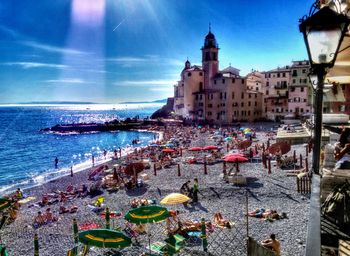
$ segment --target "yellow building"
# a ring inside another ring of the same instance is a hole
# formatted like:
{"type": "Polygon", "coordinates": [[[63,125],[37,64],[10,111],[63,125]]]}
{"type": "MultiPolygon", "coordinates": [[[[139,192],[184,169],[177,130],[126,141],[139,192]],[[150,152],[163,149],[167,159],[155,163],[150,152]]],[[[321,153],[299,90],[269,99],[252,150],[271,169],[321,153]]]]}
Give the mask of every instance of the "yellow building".
{"type": "MultiPolygon", "coordinates": [[[[230,124],[241,121],[253,121],[262,118],[262,94],[261,90],[247,86],[247,82],[246,78],[239,75],[239,70],[230,66],[220,71],[219,68],[219,48],[213,33],[209,31],[205,38],[202,49],[202,66],[191,66],[191,63],[187,60],[184,68],[181,74],[181,79],[174,88],[174,108],[175,114],[184,118],[199,122],[204,122],[214,124],[230,124]]],[[[257,87],[261,88],[261,84],[257,87]]]]}

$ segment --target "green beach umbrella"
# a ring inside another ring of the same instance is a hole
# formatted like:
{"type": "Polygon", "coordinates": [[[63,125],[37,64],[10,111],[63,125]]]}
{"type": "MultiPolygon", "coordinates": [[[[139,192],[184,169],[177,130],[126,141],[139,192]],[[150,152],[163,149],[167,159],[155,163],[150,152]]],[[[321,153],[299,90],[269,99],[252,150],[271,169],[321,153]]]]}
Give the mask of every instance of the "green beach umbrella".
{"type": "Polygon", "coordinates": [[[125,215],[125,219],[130,222],[133,223],[138,224],[142,224],[158,222],[165,220],[169,215],[167,208],[155,205],[150,205],[146,206],[142,206],[131,210],[125,215]]]}
{"type": "Polygon", "coordinates": [[[207,252],[208,242],[207,243],[206,227],[205,220],[206,219],[202,218],[201,223],[201,237],[203,241],[203,249],[206,253],[207,252]]]}
{"type": "Polygon", "coordinates": [[[12,205],[12,201],[10,199],[6,198],[0,198],[0,211],[4,210],[5,209],[6,209],[12,205]]]}
{"type": "Polygon", "coordinates": [[[105,218],[106,220],[106,229],[110,229],[110,213],[109,208],[106,208],[105,218]]]}
{"type": "Polygon", "coordinates": [[[74,239],[74,243],[77,244],[79,242],[78,237],[78,228],[77,221],[74,217],[73,222],[73,229],[74,239]]]}
{"type": "Polygon", "coordinates": [[[38,234],[35,234],[34,237],[34,256],[39,256],[39,245],[38,238],[38,234]]]}
{"type": "Polygon", "coordinates": [[[91,229],[93,230],[88,230],[80,232],[79,233],[79,241],[84,244],[90,246],[94,246],[104,248],[123,248],[127,247],[131,245],[131,238],[125,235],[124,233],[107,229],[91,229]]]}

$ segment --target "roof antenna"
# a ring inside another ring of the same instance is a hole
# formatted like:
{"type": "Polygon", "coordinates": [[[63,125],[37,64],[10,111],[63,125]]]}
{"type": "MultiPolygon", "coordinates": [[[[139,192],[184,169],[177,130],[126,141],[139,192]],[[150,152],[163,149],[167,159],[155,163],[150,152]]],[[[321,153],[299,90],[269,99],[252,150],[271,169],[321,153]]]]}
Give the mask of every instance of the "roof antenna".
{"type": "Polygon", "coordinates": [[[211,32],[211,23],[209,21],[209,32],[211,32]]]}

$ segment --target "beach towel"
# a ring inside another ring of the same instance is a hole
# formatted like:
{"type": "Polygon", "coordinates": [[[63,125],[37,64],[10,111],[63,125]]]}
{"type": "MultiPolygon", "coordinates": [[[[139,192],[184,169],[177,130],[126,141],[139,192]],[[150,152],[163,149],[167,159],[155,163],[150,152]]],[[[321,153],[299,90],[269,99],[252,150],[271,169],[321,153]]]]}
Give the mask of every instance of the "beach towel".
{"type": "Polygon", "coordinates": [[[18,203],[23,204],[27,203],[28,202],[36,199],[36,197],[30,196],[27,197],[18,201],[18,203]]]}
{"type": "Polygon", "coordinates": [[[146,248],[150,250],[157,255],[163,255],[166,248],[166,243],[164,242],[158,241],[160,242],[155,242],[149,245],[151,246],[146,248]]]}

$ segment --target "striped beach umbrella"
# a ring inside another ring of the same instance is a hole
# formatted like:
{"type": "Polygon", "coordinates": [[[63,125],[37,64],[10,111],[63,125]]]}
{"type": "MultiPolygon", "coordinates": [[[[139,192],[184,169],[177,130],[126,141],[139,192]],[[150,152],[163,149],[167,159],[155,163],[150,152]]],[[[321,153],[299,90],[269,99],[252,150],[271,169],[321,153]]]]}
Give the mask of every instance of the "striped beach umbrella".
{"type": "Polygon", "coordinates": [[[189,197],[183,194],[177,193],[171,193],[163,198],[160,202],[160,204],[168,205],[172,205],[181,204],[189,201],[190,199],[189,197]]]}
{"type": "Polygon", "coordinates": [[[167,208],[155,205],[149,205],[145,206],[142,206],[131,210],[125,215],[125,219],[131,223],[140,224],[153,223],[162,221],[169,217],[169,213],[167,209],[167,208]]]}
{"type": "Polygon", "coordinates": [[[91,229],[93,230],[88,230],[80,232],[79,233],[79,241],[84,244],[89,246],[93,246],[103,248],[123,248],[127,247],[131,245],[131,238],[125,235],[124,233],[107,229],[91,229]]]}

